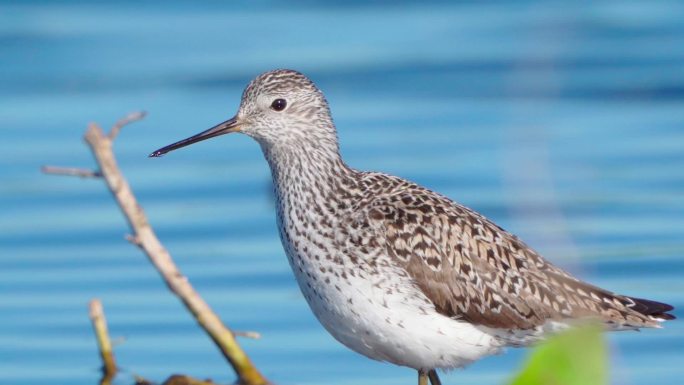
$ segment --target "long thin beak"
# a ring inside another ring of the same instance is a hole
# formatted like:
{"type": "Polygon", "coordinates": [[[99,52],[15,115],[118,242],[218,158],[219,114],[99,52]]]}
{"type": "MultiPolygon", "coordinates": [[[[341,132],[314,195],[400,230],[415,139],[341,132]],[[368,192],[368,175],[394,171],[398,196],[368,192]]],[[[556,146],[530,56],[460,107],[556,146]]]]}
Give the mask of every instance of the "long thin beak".
{"type": "Polygon", "coordinates": [[[239,131],[239,124],[236,117],[234,117],[217,125],[207,130],[195,135],[159,149],[151,153],[148,157],[159,157],[169,152],[192,144],[201,141],[218,136],[239,131]]]}

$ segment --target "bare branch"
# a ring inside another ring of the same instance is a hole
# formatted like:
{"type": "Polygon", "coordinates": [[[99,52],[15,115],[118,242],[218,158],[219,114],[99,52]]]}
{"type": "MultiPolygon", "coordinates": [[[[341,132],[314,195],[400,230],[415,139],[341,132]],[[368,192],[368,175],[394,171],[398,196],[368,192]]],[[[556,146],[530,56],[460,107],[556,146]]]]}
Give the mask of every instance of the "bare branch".
{"type": "Polygon", "coordinates": [[[247,338],[252,339],[260,339],[262,335],[258,332],[254,331],[234,331],[233,333],[235,336],[247,338]]]}
{"type": "Polygon", "coordinates": [[[169,288],[182,302],[193,315],[198,323],[208,334],[231,365],[238,377],[237,383],[243,385],[264,385],[270,383],[258,370],[236,341],[235,336],[223,323],[182,274],[163,245],[156,236],[142,208],[138,203],[128,183],[119,170],[112,149],[112,143],[120,127],[143,116],[132,114],[114,127],[109,135],[105,134],[99,125],[91,122],[85,134],[85,140],[92,152],[99,166],[105,182],[125,217],[132,233],[131,239],[142,249],[164,280],[169,288]]]}
{"type": "Polygon", "coordinates": [[[118,135],[121,129],[125,126],[129,124],[141,120],[148,114],[144,111],[136,111],[138,112],[133,112],[118,120],[111,129],[108,135],[109,139],[114,140],[118,135]]]}
{"type": "Polygon", "coordinates": [[[66,167],[48,166],[43,166],[40,171],[46,174],[58,175],[73,176],[77,176],[83,178],[98,178],[102,177],[101,172],[94,170],[85,169],[79,168],[66,167]]]}
{"type": "Polygon", "coordinates": [[[102,385],[109,385],[117,372],[117,369],[105,317],[102,304],[97,298],[90,301],[89,308],[89,314],[97,340],[99,351],[103,364],[103,374],[100,383],[102,385]]]}

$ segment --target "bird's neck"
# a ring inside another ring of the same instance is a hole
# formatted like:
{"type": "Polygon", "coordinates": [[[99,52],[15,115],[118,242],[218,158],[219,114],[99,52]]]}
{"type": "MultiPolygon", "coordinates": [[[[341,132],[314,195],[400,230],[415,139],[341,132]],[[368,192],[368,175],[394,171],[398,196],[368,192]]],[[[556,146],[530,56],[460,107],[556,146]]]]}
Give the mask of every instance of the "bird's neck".
{"type": "Polygon", "coordinates": [[[309,142],[303,140],[294,145],[262,147],[265,157],[269,164],[271,170],[276,193],[279,197],[288,196],[288,200],[292,203],[307,204],[313,203],[313,201],[334,199],[341,191],[348,192],[355,190],[359,173],[346,165],[340,156],[336,141],[324,142],[309,142]]]}

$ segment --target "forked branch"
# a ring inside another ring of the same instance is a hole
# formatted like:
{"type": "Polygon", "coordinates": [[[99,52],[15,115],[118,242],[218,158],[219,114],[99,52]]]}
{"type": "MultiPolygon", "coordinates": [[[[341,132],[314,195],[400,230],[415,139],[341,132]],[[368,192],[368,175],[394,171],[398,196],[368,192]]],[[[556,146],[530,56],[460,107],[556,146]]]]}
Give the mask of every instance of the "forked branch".
{"type": "MultiPolygon", "coordinates": [[[[200,326],[206,331],[228,361],[238,376],[238,384],[251,385],[269,384],[268,380],[260,373],[236,341],[235,334],[225,326],[209,306],[194,289],[187,278],[181,273],[168,252],[161,243],[150,225],[142,208],[138,203],[128,183],[118,168],[112,149],[113,141],[125,125],[143,118],[145,113],[131,113],[115,124],[109,134],[105,134],[99,125],[91,122],[85,134],[85,140],[92,152],[99,167],[99,171],[93,172],[93,176],[101,176],[124,215],[132,233],[127,239],[144,251],[150,261],[161,275],[169,288],[183,303],[192,314],[200,326]]],[[[63,172],[68,169],[45,167],[44,171],[50,173],[85,176],[84,172],[63,172]]]]}

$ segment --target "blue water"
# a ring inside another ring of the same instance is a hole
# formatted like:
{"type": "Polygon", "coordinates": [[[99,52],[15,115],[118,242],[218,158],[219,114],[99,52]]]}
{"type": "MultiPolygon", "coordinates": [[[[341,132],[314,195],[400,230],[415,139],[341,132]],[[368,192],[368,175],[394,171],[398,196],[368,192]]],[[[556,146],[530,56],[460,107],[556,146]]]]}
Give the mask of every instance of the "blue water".
{"type": "MultiPolygon", "coordinates": [[[[152,2],[0,1],[0,384],[96,384],[99,362],[85,307],[91,297],[100,297],[104,303],[125,383],[135,374],[159,381],[173,373],[184,373],[230,383],[235,377],[211,343],[165,287],[142,254],[124,241],[125,223],[100,181],[40,175],[42,164],[89,167],[94,165],[81,137],[89,120],[108,126],[125,113],[144,108],[150,117],[122,131],[115,148],[121,167],[166,246],[197,288],[231,328],[261,331],[263,339],[242,343],[264,374],[281,384],[408,384],[416,381],[413,371],[371,361],[343,348],[318,325],[300,294],[282,252],[275,228],[268,169],[256,144],[242,136],[230,136],[198,144],[161,159],[147,159],[149,151],[204,129],[234,114],[243,87],[257,73],[281,66],[304,71],[325,91],[337,123],[344,156],[353,167],[390,172],[422,183],[482,212],[579,276],[615,291],[684,306],[684,2],[676,1],[545,2],[513,1],[416,4],[410,2],[338,3],[264,1],[242,5],[225,2],[152,2]]],[[[613,384],[677,384],[684,375],[684,325],[678,320],[659,330],[611,334],[613,384]]],[[[503,384],[524,361],[527,350],[512,350],[443,377],[446,384],[503,384]]]]}

